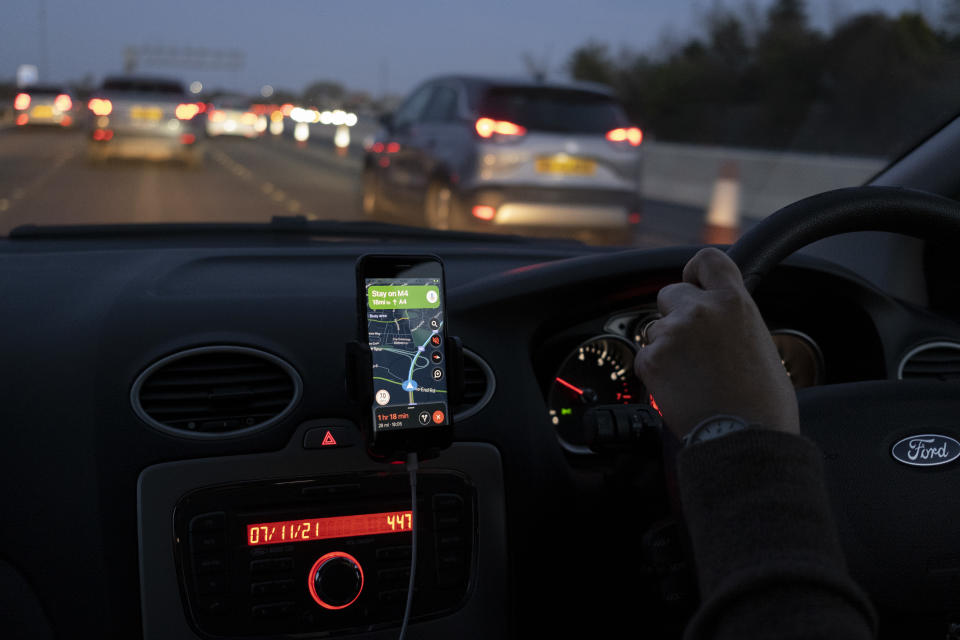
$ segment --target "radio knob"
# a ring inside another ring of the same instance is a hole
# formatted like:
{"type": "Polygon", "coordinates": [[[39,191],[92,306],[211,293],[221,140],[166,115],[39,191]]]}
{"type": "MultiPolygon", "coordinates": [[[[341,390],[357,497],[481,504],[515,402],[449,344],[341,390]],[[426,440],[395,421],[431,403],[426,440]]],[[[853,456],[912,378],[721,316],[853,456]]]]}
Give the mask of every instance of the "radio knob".
{"type": "Polygon", "coordinates": [[[338,551],[334,551],[321,556],[313,565],[308,575],[308,589],[315,602],[326,609],[334,610],[346,608],[355,602],[362,590],[364,582],[364,575],[359,562],[350,554],[338,551]]]}

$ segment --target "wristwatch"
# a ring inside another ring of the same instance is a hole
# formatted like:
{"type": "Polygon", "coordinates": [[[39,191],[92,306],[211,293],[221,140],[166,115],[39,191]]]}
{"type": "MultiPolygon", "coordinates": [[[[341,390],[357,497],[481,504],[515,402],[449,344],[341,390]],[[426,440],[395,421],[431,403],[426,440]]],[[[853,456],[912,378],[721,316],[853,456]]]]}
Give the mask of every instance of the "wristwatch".
{"type": "Polygon", "coordinates": [[[715,439],[731,433],[748,429],[750,425],[740,417],[729,415],[716,415],[702,421],[698,424],[687,434],[683,438],[683,442],[685,447],[695,444],[715,439]]]}

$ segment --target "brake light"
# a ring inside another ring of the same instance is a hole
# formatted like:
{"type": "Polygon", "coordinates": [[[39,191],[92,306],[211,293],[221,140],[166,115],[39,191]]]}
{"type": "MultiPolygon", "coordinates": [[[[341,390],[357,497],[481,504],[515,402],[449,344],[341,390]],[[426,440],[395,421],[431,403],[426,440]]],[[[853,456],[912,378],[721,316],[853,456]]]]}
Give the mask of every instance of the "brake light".
{"type": "Polygon", "coordinates": [[[28,124],[29,118],[26,113],[22,113],[17,116],[16,121],[16,125],[21,126],[28,124]]]}
{"type": "Polygon", "coordinates": [[[93,98],[88,103],[88,107],[96,116],[108,116],[112,111],[112,103],[109,99],[93,98]]]}
{"type": "Polygon", "coordinates": [[[29,107],[31,100],[30,94],[24,93],[20,93],[16,95],[14,102],[14,106],[15,110],[25,110],[29,107]]]}
{"type": "Polygon", "coordinates": [[[400,144],[397,142],[389,142],[385,148],[387,153],[398,153],[400,150],[400,144]]]}
{"type": "Polygon", "coordinates": [[[472,215],[479,219],[488,221],[493,220],[496,214],[496,211],[494,207],[486,205],[477,205],[472,208],[472,215]]]}
{"type": "Polygon", "coordinates": [[[641,144],[643,136],[641,129],[637,127],[630,127],[628,128],[617,128],[607,132],[606,139],[612,142],[626,142],[635,147],[641,144]]]}
{"type": "Polygon", "coordinates": [[[225,120],[225,114],[219,110],[215,110],[210,113],[209,118],[212,122],[220,122],[225,120]]]}
{"type": "Polygon", "coordinates": [[[509,136],[522,136],[526,134],[527,130],[522,126],[506,121],[500,121],[484,117],[477,120],[475,124],[475,128],[480,137],[487,139],[494,135],[509,136]]]}
{"type": "Polygon", "coordinates": [[[202,114],[206,112],[208,107],[207,103],[202,102],[198,102],[197,104],[196,102],[198,109],[198,113],[202,114]]]}
{"type": "Polygon", "coordinates": [[[382,153],[384,150],[384,144],[381,142],[377,142],[372,145],[371,150],[374,153],[382,153]]]}
{"type": "Polygon", "coordinates": [[[95,129],[92,134],[93,139],[96,141],[109,141],[113,136],[113,131],[108,129],[95,129]]]}
{"type": "Polygon", "coordinates": [[[254,125],[257,120],[256,114],[249,112],[245,112],[240,118],[240,123],[247,125],[254,125]]]}
{"type": "Polygon", "coordinates": [[[190,120],[199,113],[200,110],[196,103],[181,103],[176,108],[175,113],[178,120],[190,120]]]}
{"type": "Polygon", "coordinates": [[[72,101],[69,95],[65,94],[59,94],[54,101],[54,105],[56,109],[62,112],[69,111],[72,107],[72,101]]]}
{"type": "Polygon", "coordinates": [[[195,143],[196,138],[194,134],[181,134],[180,139],[181,144],[188,145],[195,143]]]}

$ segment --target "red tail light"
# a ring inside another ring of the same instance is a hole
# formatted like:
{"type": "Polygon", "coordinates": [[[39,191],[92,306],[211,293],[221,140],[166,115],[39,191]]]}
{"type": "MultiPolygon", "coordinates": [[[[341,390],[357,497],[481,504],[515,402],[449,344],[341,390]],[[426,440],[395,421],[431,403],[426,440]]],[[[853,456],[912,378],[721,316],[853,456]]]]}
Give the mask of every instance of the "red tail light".
{"type": "Polygon", "coordinates": [[[112,111],[112,103],[109,99],[93,98],[88,103],[88,107],[96,116],[108,116],[112,111]]]}
{"type": "Polygon", "coordinates": [[[181,144],[190,145],[194,143],[197,137],[193,134],[181,134],[180,139],[181,144]]]}
{"type": "Polygon", "coordinates": [[[606,137],[607,140],[618,143],[622,142],[626,142],[635,147],[641,144],[643,136],[641,129],[637,127],[630,127],[628,128],[617,128],[607,132],[606,137]]]}
{"type": "Polygon", "coordinates": [[[493,220],[496,215],[496,211],[494,207],[485,205],[477,205],[472,208],[472,215],[479,219],[488,221],[493,220]]]}
{"type": "Polygon", "coordinates": [[[400,144],[396,142],[390,142],[386,145],[385,149],[387,153],[398,153],[400,150],[400,144]]]}
{"type": "Polygon", "coordinates": [[[16,121],[16,125],[21,126],[26,125],[29,120],[28,114],[22,113],[17,116],[16,121]]]}
{"type": "Polygon", "coordinates": [[[176,117],[181,120],[190,120],[200,112],[198,105],[194,103],[180,103],[175,110],[176,117]]]}
{"type": "Polygon", "coordinates": [[[59,94],[54,101],[54,105],[56,109],[62,112],[69,111],[72,107],[72,101],[69,95],[65,94],[59,94]]]}
{"type": "Polygon", "coordinates": [[[374,153],[382,153],[384,150],[384,144],[381,142],[377,142],[372,145],[371,150],[374,153]]]}
{"type": "Polygon", "coordinates": [[[489,140],[493,135],[508,136],[522,136],[526,134],[527,130],[522,126],[506,121],[499,121],[484,117],[477,120],[475,124],[475,128],[479,136],[489,140]]]}
{"type": "Polygon", "coordinates": [[[198,108],[198,113],[202,114],[206,112],[208,107],[207,103],[201,102],[196,103],[196,104],[198,108]]]}
{"type": "Polygon", "coordinates": [[[220,122],[225,120],[225,115],[222,111],[214,110],[209,114],[209,119],[214,122],[220,122]]]}
{"type": "Polygon", "coordinates": [[[22,111],[28,109],[31,101],[30,95],[26,93],[20,93],[16,95],[14,102],[14,109],[22,111]]]}
{"type": "Polygon", "coordinates": [[[93,139],[96,141],[108,141],[112,139],[113,135],[113,131],[108,129],[95,129],[92,134],[93,139]]]}

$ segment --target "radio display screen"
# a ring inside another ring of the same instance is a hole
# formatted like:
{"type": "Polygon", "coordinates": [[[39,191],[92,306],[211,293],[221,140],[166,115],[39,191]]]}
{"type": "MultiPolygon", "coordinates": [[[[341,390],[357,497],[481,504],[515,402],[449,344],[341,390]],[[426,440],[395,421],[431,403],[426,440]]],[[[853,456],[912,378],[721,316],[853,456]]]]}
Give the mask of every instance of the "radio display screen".
{"type": "Polygon", "coordinates": [[[281,521],[247,524],[247,546],[254,546],[371,535],[405,532],[412,531],[412,510],[391,512],[281,521]]]}

